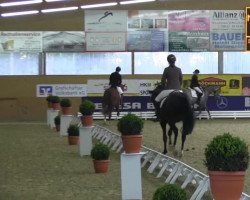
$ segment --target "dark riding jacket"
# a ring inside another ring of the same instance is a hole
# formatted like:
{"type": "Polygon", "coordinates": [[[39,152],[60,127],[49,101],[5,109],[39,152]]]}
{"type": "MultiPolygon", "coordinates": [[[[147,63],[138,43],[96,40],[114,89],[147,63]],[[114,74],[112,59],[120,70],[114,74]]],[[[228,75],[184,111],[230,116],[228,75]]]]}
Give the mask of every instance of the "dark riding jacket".
{"type": "Polygon", "coordinates": [[[170,66],[165,68],[162,77],[161,82],[165,89],[175,89],[180,90],[181,88],[183,77],[181,69],[175,66],[176,65],[172,65],[170,66]],[[167,83],[166,81],[167,79],[167,83]]]}
{"type": "Polygon", "coordinates": [[[192,88],[196,87],[200,87],[200,85],[198,81],[198,76],[195,74],[193,74],[191,81],[190,87],[192,88]]]}
{"type": "Polygon", "coordinates": [[[122,78],[120,74],[118,73],[120,72],[114,72],[110,75],[109,80],[110,80],[109,85],[111,85],[111,87],[115,87],[120,86],[122,82],[122,78]]]}

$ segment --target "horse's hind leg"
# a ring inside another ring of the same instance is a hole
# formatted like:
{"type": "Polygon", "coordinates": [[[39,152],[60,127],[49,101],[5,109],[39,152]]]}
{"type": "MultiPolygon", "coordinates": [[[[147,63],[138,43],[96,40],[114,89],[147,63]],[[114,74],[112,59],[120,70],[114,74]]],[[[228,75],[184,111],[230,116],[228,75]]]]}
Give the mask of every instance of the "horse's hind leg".
{"type": "Polygon", "coordinates": [[[182,139],[181,152],[181,157],[183,154],[184,145],[186,138],[186,133],[182,133],[182,139]]]}
{"type": "Polygon", "coordinates": [[[166,123],[167,125],[166,121],[162,120],[161,119],[160,124],[163,132],[163,136],[164,148],[163,154],[167,154],[167,147],[166,146],[167,142],[166,127],[166,123]]]}
{"type": "Polygon", "coordinates": [[[171,139],[172,133],[172,129],[170,128],[168,132],[169,140],[169,145],[172,145],[172,137],[171,139]]]}
{"type": "Polygon", "coordinates": [[[177,140],[178,134],[178,128],[174,125],[172,126],[171,127],[174,133],[174,147],[176,147],[177,140]]]}

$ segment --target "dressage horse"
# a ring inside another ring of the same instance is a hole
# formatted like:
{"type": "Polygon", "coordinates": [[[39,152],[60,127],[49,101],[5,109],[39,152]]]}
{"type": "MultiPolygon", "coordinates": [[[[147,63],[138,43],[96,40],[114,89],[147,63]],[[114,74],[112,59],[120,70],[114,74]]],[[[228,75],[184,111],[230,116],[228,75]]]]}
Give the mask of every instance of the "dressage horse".
{"type": "Polygon", "coordinates": [[[183,154],[183,150],[185,141],[186,139],[186,135],[191,134],[193,130],[195,121],[194,116],[194,112],[190,105],[187,95],[184,93],[179,91],[175,91],[171,92],[168,96],[159,103],[155,101],[156,96],[162,91],[162,87],[161,86],[157,86],[153,91],[150,91],[151,95],[151,99],[154,103],[155,107],[160,106],[159,113],[159,118],[161,127],[163,132],[163,136],[164,148],[163,154],[167,154],[167,140],[166,129],[167,123],[170,127],[168,132],[169,138],[169,145],[171,145],[171,137],[172,129],[174,132],[174,148],[176,145],[178,133],[178,129],[175,124],[182,121],[183,126],[182,129],[182,135],[181,154],[183,154]]]}
{"type": "Polygon", "coordinates": [[[207,102],[209,95],[213,93],[213,94],[216,98],[220,98],[221,86],[217,86],[211,85],[212,86],[207,86],[203,88],[203,94],[201,98],[197,108],[195,109],[194,107],[197,101],[197,97],[193,97],[192,95],[191,88],[184,89],[183,92],[186,93],[189,99],[191,105],[194,110],[198,110],[199,111],[198,115],[200,114],[202,110],[208,111],[207,112],[210,120],[211,117],[209,109],[207,107],[207,102]]]}
{"type": "Polygon", "coordinates": [[[102,112],[104,116],[104,121],[106,122],[107,115],[109,120],[110,120],[112,115],[113,110],[115,109],[117,113],[117,116],[119,116],[120,112],[119,108],[122,103],[122,98],[119,93],[117,89],[118,88],[111,87],[107,89],[104,92],[102,106],[102,112]]]}

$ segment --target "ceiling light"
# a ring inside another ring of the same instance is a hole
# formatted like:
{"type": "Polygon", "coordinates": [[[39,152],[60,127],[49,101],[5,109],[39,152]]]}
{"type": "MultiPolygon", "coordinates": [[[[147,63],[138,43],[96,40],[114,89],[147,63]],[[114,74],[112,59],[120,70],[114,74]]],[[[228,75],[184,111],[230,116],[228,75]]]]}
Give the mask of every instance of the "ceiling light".
{"type": "Polygon", "coordinates": [[[103,7],[110,6],[114,6],[118,4],[117,2],[112,2],[110,3],[106,3],[98,4],[84,5],[80,7],[83,9],[92,8],[103,7]]]}
{"type": "Polygon", "coordinates": [[[70,1],[68,0],[44,0],[47,2],[53,2],[66,1],[70,1]]]}
{"type": "Polygon", "coordinates": [[[37,10],[31,10],[29,11],[22,11],[18,12],[6,13],[2,13],[1,16],[4,17],[16,16],[23,15],[27,15],[36,14],[40,12],[37,10]]]}
{"type": "Polygon", "coordinates": [[[3,7],[15,6],[22,5],[35,4],[44,2],[41,0],[31,0],[29,1],[23,1],[15,2],[1,3],[0,6],[3,7]]]}
{"type": "Polygon", "coordinates": [[[67,11],[76,10],[79,8],[76,6],[74,7],[65,7],[59,8],[47,9],[41,10],[42,13],[46,13],[57,12],[67,11]]]}
{"type": "Polygon", "coordinates": [[[132,0],[130,1],[121,1],[120,3],[121,5],[130,4],[141,3],[152,2],[156,0],[132,0]]]}

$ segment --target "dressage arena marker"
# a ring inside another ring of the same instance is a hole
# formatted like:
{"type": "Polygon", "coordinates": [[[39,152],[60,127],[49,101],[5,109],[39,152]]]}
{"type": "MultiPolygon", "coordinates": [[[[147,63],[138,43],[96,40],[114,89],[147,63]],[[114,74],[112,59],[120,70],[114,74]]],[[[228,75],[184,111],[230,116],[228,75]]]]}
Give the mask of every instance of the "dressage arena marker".
{"type": "Polygon", "coordinates": [[[89,155],[91,155],[92,145],[93,147],[92,142],[92,134],[91,132],[93,128],[93,126],[87,127],[85,127],[81,126],[80,128],[79,126],[80,138],[80,144],[79,146],[80,156],[89,155]]]}
{"type": "Polygon", "coordinates": [[[67,131],[70,124],[73,118],[73,115],[61,115],[60,120],[61,120],[60,123],[60,136],[68,136],[68,135],[67,131]]]}
{"type": "Polygon", "coordinates": [[[50,112],[52,109],[53,108],[48,108],[47,111],[47,124],[50,128],[50,112]]]}
{"type": "MultiPolygon", "coordinates": [[[[197,187],[189,200],[201,200],[205,192],[210,189],[209,178],[208,176],[199,171],[180,161],[158,152],[152,149],[142,146],[141,150],[146,153],[142,157],[141,167],[148,167],[147,171],[152,174],[154,171],[158,171],[156,178],[166,177],[165,182],[168,183],[174,183],[178,180],[180,182],[182,181],[181,187],[184,189],[186,188],[188,184],[192,184],[197,187]]],[[[105,143],[113,150],[119,153],[123,149],[122,145],[121,138],[118,134],[114,133],[107,129],[96,124],[91,131],[92,137],[97,139],[101,142],[105,143]]],[[[242,192],[241,200],[250,200],[250,196],[242,192]]]]}
{"type": "Polygon", "coordinates": [[[49,125],[51,129],[55,128],[54,118],[59,115],[59,110],[57,110],[49,109],[48,112],[49,125]]]}

